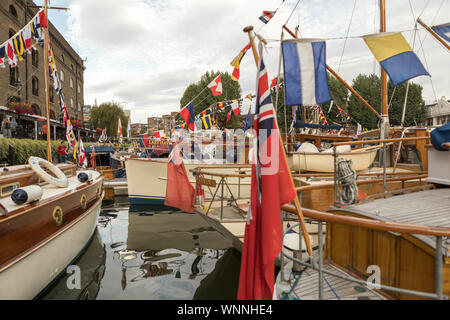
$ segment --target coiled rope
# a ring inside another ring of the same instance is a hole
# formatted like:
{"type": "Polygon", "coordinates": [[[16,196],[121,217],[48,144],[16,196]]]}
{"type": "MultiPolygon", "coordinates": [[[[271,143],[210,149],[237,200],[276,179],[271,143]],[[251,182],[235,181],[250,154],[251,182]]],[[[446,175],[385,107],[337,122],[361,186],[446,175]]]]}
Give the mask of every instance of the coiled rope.
{"type": "Polygon", "coordinates": [[[338,158],[337,169],[337,178],[342,187],[341,196],[341,203],[348,205],[356,203],[358,200],[358,188],[356,184],[356,171],[351,168],[352,160],[342,159],[344,158],[338,158]]]}

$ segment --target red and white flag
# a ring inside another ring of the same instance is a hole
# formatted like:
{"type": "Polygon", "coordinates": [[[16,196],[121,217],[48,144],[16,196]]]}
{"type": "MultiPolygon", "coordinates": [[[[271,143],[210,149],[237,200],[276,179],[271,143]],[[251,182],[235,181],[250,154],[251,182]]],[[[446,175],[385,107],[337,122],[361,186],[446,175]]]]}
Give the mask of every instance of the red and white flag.
{"type": "Polygon", "coordinates": [[[6,47],[6,54],[9,60],[9,64],[13,67],[17,66],[18,59],[14,49],[13,41],[11,39],[7,42],[6,47]]]}
{"type": "Polygon", "coordinates": [[[231,105],[233,112],[234,115],[237,116],[239,115],[241,110],[240,111],[239,103],[240,102],[236,101],[231,104],[231,105]]]}
{"type": "Polygon", "coordinates": [[[217,96],[222,94],[223,89],[222,88],[222,83],[221,76],[220,74],[207,86],[211,89],[213,96],[217,96]]]}
{"type": "Polygon", "coordinates": [[[123,135],[122,131],[122,127],[120,118],[119,116],[118,121],[117,137],[119,140],[120,143],[122,140],[123,135]]]}
{"type": "Polygon", "coordinates": [[[79,154],[79,163],[81,167],[86,168],[87,166],[87,161],[86,152],[83,144],[82,139],[80,139],[79,154]]]}
{"type": "Polygon", "coordinates": [[[273,299],[274,281],[274,265],[276,257],[280,254],[282,247],[282,230],[280,212],[280,206],[293,200],[296,195],[282,145],[272,102],[267,73],[263,60],[261,47],[257,79],[256,110],[254,116],[254,129],[255,135],[251,182],[251,197],[245,232],[241,263],[239,285],[237,299],[242,300],[269,300],[273,299]]]}
{"type": "Polygon", "coordinates": [[[156,131],[154,132],[155,138],[160,139],[164,138],[164,130],[158,130],[160,131],[156,131]]]}

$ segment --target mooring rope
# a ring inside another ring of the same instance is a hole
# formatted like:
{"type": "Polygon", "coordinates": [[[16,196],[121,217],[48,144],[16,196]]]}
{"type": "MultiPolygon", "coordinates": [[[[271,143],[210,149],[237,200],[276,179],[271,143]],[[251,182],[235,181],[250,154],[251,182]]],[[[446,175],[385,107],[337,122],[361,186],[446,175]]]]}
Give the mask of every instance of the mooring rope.
{"type": "Polygon", "coordinates": [[[338,158],[337,169],[337,178],[340,183],[342,187],[341,198],[341,202],[348,205],[358,202],[358,189],[356,183],[356,172],[351,168],[352,160],[342,159],[344,158],[338,158]]]}

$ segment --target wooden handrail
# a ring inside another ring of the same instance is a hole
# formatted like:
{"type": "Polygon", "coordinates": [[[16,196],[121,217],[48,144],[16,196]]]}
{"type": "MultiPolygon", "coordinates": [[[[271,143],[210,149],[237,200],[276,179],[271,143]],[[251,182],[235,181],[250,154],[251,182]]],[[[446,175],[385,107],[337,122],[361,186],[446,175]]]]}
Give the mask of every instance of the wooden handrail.
{"type": "MultiPolygon", "coordinates": [[[[416,225],[385,221],[339,215],[305,208],[302,208],[304,215],[312,219],[333,223],[365,228],[382,231],[396,232],[400,233],[417,234],[446,237],[450,236],[450,228],[427,226],[416,225]]],[[[291,204],[281,206],[282,210],[292,213],[296,212],[295,206],[291,204]]],[[[337,208],[332,210],[338,210],[337,208]]]]}
{"type": "Polygon", "coordinates": [[[351,141],[345,142],[338,142],[332,143],[333,146],[352,145],[368,144],[373,143],[397,142],[404,141],[411,141],[422,140],[431,139],[429,138],[431,137],[428,136],[424,137],[414,137],[396,138],[386,139],[366,140],[351,141]]]}
{"type": "MultiPolygon", "coordinates": [[[[334,173],[304,173],[294,174],[293,172],[292,176],[295,177],[334,177],[334,173]]],[[[428,171],[408,171],[404,172],[394,172],[386,173],[386,175],[397,175],[395,176],[402,175],[425,174],[428,174],[428,171]]],[[[357,177],[368,176],[382,176],[384,172],[374,172],[370,173],[357,173],[357,177]]]]}

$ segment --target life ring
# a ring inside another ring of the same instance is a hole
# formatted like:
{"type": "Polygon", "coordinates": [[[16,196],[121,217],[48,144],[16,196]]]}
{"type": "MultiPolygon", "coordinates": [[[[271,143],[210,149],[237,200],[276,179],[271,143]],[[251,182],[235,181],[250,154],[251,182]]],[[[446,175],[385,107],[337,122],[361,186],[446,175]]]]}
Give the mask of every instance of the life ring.
{"type": "Polygon", "coordinates": [[[33,156],[29,158],[28,162],[32,170],[41,178],[47,182],[54,185],[59,187],[64,188],[68,186],[68,181],[67,177],[60,169],[50,162],[44,159],[37,157],[33,156]],[[45,168],[52,172],[56,177],[56,178],[52,176],[42,169],[45,168]]]}

